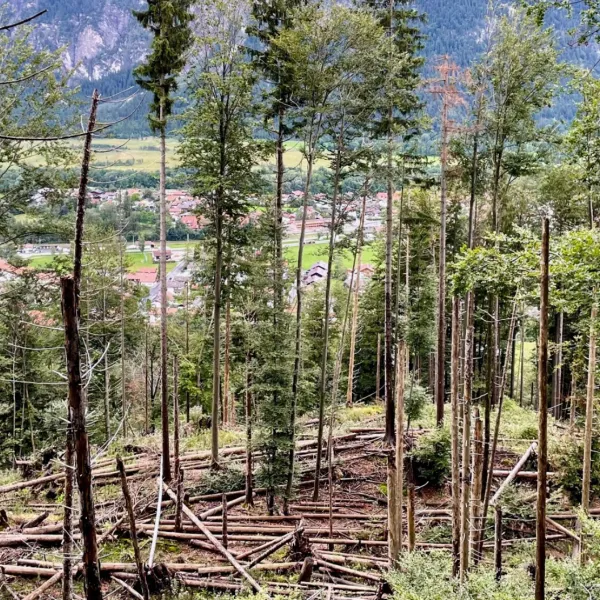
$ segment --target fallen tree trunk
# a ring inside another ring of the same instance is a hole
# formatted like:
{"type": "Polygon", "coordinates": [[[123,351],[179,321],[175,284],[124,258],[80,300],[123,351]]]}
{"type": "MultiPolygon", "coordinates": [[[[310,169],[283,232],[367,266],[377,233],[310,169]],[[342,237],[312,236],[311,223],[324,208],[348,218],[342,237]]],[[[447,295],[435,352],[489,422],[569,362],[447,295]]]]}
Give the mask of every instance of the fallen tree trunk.
{"type": "MultiPolygon", "coordinates": [[[[261,593],[262,589],[258,583],[223,545],[212,533],[204,523],[198,519],[184,502],[181,509],[223,556],[228,560],[238,573],[240,573],[250,584],[256,592],[261,593]]],[[[165,483],[165,490],[172,500],[176,501],[176,495],[165,483]]]]}
{"type": "Polygon", "coordinates": [[[63,575],[62,569],[54,575],[35,590],[29,594],[24,597],[23,600],[36,600],[40,596],[47,590],[57,583],[61,579],[63,575]]]}

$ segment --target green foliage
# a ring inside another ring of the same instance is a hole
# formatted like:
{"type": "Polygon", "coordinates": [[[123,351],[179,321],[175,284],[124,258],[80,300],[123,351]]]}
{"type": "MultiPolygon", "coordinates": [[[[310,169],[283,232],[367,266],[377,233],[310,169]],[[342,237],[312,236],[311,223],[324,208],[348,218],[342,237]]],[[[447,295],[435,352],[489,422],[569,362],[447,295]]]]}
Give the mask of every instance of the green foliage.
{"type": "Polygon", "coordinates": [[[415,480],[418,485],[427,485],[433,488],[440,488],[445,482],[450,473],[450,466],[451,444],[450,433],[447,428],[437,428],[430,432],[426,433],[419,437],[415,447],[410,453],[414,471],[415,480]]]}
{"type": "MultiPolygon", "coordinates": [[[[583,470],[583,442],[575,436],[568,435],[563,437],[555,446],[551,448],[550,461],[558,473],[557,482],[568,495],[574,503],[579,503],[581,499],[581,494],[583,470]]],[[[591,497],[600,497],[600,461],[593,459],[591,465],[591,497]]],[[[600,432],[595,430],[592,440],[592,452],[595,457],[600,451],[600,432]]]]}
{"type": "Polygon", "coordinates": [[[190,492],[195,495],[211,494],[216,493],[224,493],[244,489],[245,479],[243,470],[235,467],[228,467],[208,472],[203,476],[199,483],[192,488],[190,492]]]}
{"type": "Polygon", "coordinates": [[[177,76],[185,66],[187,58],[186,53],[192,42],[192,34],[190,26],[193,16],[190,10],[192,4],[191,0],[147,0],[147,10],[132,12],[142,26],[152,32],[151,51],[145,62],[135,69],[136,80],[139,85],[153,94],[153,101],[149,115],[150,125],[153,130],[164,132],[167,117],[171,114],[174,100],[172,94],[177,88],[177,76]]]}
{"type": "Polygon", "coordinates": [[[405,385],[404,398],[404,408],[405,416],[409,424],[412,423],[421,418],[425,407],[427,404],[432,402],[432,398],[428,391],[415,380],[415,376],[412,373],[405,385]]]}

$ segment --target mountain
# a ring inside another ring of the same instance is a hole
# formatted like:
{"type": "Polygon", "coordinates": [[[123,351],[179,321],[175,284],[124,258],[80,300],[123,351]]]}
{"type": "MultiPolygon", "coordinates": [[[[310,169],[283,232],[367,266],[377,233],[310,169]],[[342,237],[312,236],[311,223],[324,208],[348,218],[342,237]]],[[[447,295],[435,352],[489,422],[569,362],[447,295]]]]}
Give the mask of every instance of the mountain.
{"type": "MultiPolygon", "coordinates": [[[[144,0],[10,0],[7,13],[21,18],[47,8],[47,13],[35,22],[34,38],[39,46],[54,49],[64,47],[63,58],[65,69],[76,68],[74,80],[81,85],[83,94],[88,95],[96,85],[106,97],[133,85],[132,69],[146,54],[149,36],[138,24],[131,11],[146,6],[144,0]]],[[[426,70],[430,70],[437,56],[448,54],[461,66],[468,66],[482,50],[489,0],[415,0],[415,6],[428,18],[423,30],[427,37],[424,52],[427,62],[426,70]]],[[[591,67],[598,61],[598,45],[573,46],[568,31],[572,25],[563,14],[554,12],[547,17],[547,24],[555,28],[559,42],[564,51],[564,59],[570,62],[591,67]]],[[[120,134],[128,128],[139,135],[146,127],[144,118],[140,117],[121,125],[120,134]]],[[[561,101],[554,115],[569,120],[573,113],[572,103],[561,101]]]]}

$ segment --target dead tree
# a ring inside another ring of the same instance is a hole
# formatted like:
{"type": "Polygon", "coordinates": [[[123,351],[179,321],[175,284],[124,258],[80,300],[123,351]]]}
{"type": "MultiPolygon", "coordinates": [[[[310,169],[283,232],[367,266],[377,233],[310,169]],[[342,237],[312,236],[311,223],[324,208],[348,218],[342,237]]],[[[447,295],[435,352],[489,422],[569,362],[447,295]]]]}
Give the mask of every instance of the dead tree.
{"type": "MultiPolygon", "coordinates": [[[[76,474],[80,499],[80,527],[83,543],[83,558],[86,595],[88,600],[101,600],[102,595],[95,524],[95,514],[93,497],[89,442],[86,426],[84,388],[82,384],[81,372],[79,326],[79,309],[82,262],[85,207],[91,153],[92,135],[95,127],[99,93],[94,90],[83,152],[80,180],[77,201],[74,252],[74,262],[73,277],[61,277],[62,310],[65,333],[65,347],[67,362],[68,388],[68,403],[76,462],[76,474]]],[[[72,493],[70,506],[65,506],[65,511],[72,511],[72,493]]]]}
{"type": "Polygon", "coordinates": [[[435,370],[434,392],[436,408],[436,421],[438,426],[442,426],[444,419],[445,387],[446,317],[446,231],[447,209],[447,179],[449,134],[452,126],[449,116],[450,109],[463,101],[455,85],[458,67],[450,61],[449,56],[444,56],[437,68],[440,76],[429,92],[440,96],[442,101],[441,120],[441,150],[440,161],[441,165],[440,180],[440,220],[439,243],[438,276],[437,336],[435,370]]]}
{"type": "Polygon", "coordinates": [[[547,428],[547,377],[548,345],[548,312],[549,278],[549,219],[545,217],[542,224],[541,266],[540,291],[540,318],[538,372],[539,407],[538,415],[539,419],[538,432],[538,468],[537,491],[536,530],[536,565],[535,588],[535,600],[545,600],[546,536],[546,498],[548,451],[547,428]]]}
{"type": "Polygon", "coordinates": [[[88,435],[86,428],[84,390],[81,379],[80,350],[76,292],[75,282],[72,277],[61,277],[62,308],[65,331],[65,346],[67,361],[69,407],[72,421],[76,459],[76,473],[80,498],[80,529],[82,537],[84,571],[87,600],[101,600],[102,595],[95,524],[95,513],[92,489],[92,473],[88,435]]]}
{"type": "Polygon", "coordinates": [[[127,513],[129,521],[130,533],[134,553],[134,557],[144,600],[149,600],[149,595],[148,586],[146,578],[146,574],[138,542],[136,524],[134,510],[126,475],[124,464],[121,458],[117,456],[117,469],[120,475],[122,489],[127,513]]]}
{"type": "Polygon", "coordinates": [[[74,463],[74,450],[73,423],[70,408],[69,406],[66,411],[68,416],[66,441],[65,462],[64,499],[63,532],[63,583],[62,594],[63,600],[72,600],[73,594],[73,501],[74,463]]]}

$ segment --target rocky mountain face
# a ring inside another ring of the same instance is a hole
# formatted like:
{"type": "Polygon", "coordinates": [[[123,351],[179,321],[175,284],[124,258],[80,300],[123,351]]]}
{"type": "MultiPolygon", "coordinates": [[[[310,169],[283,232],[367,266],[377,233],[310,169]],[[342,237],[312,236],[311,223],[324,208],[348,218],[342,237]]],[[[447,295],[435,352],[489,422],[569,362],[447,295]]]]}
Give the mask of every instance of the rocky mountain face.
{"type": "Polygon", "coordinates": [[[9,0],[8,13],[21,18],[45,9],[49,12],[36,21],[34,37],[40,46],[53,49],[64,47],[63,62],[66,69],[76,69],[76,77],[81,80],[97,81],[107,76],[130,71],[144,56],[147,46],[147,35],[138,25],[132,14],[132,9],[142,8],[146,3],[142,0],[9,0]]]}

